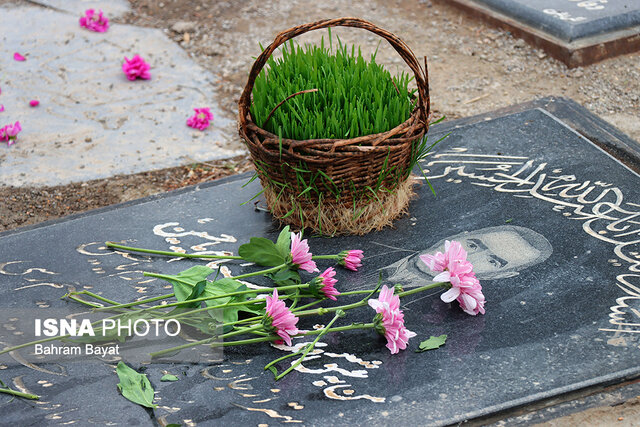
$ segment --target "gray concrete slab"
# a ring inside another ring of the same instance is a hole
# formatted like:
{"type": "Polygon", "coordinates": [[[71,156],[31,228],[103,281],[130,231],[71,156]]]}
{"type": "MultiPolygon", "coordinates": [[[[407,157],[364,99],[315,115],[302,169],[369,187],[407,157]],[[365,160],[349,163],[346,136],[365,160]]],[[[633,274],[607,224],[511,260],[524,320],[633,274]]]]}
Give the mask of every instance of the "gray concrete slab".
{"type": "Polygon", "coordinates": [[[0,143],[0,183],[19,186],[62,184],[169,167],[192,162],[232,157],[245,151],[235,133],[235,119],[223,113],[215,102],[214,76],[192,61],[183,50],[168,39],[160,30],[113,24],[107,33],[94,33],[78,27],[78,16],[39,7],[0,7],[0,85],[2,92],[0,99],[6,110],[0,114],[0,122],[4,124],[20,120],[23,128],[18,142],[10,147],[0,143]],[[121,68],[124,56],[130,57],[139,53],[151,66],[152,80],[128,82],[121,68]],[[209,106],[215,117],[212,127],[203,132],[186,127],[186,120],[193,112],[193,108],[209,106]],[[28,58],[25,62],[14,61],[13,54],[16,50],[28,58]],[[30,99],[38,99],[41,104],[37,108],[28,107],[30,99]]]}
{"type": "Polygon", "coordinates": [[[102,10],[109,19],[123,16],[131,10],[130,3],[126,0],[29,0],[30,2],[57,9],[61,11],[65,11],[75,15],[81,16],[85,10],[89,9],[102,10]]]}
{"type": "MultiPolygon", "coordinates": [[[[82,349],[72,359],[28,348],[0,356],[0,376],[10,387],[41,395],[40,403],[0,396],[0,420],[7,425],[89,424],[234,426],[277,425],[399,426],[488,425],[487,418],[502,425],[528,425],[612,399],[613,395],[566,402],[639,379],[640,246],[637,219],[640,215],[640,175],[627,167],[640,166],[638,144],[570,100],[550,98],[431,127],[429,134],[434,141],[449,133],[422,164],[439,196],[434,198],[428,185],[418,185],[408,213],[390,228],[361,237],[308,238],[312,252],[325,255],[344,248],[364,250],[366,263],[356,274],[337,268],[338,289],[342,292],[372,288],[379,280],[409,288],[429,283],[435,274],[426,269],[418,255],[440,251],[445,240],[459,240],[468,253],[487,300],[486,315],[468,316],[456,304],[443,304],[435,293],[402,299],[405,325],[418,334],[404,351],[392,356],[373,331],[350,331],[326,335],[317,345],[315,354],[277,383],[263,366],[295,349],[258,344],[225,349],[222,361],[205,346],[197,347],[198,363],[192,362],[192,353],[178,353],[175,358],[142,364],[155,340],[120,343],[121,354],[98,358],[82,349]],[[149,412],[120,396],[113,367],[119,358],[135,369],[142,365],[156,392],[157,408],[149,412]],[[416,354],[419,341],[445,333],[450,336],[442,349],[416,354]],[[165,370],[180,377],[178,382],[161,382],[165,370]],[[601,145],[622,158],[610,157],[601,145]],[[545,411],[513,417],[551,406],[545,411]]],[[[276,239],[278,231],[269,214],[242,203],[261,190],[257,180],[245,186],[248,174],[7,233],[0,233],[0,348],[27,342],[34,331],[35,319],[90,318],[85,306],[60,299],[67,291],[90,289],[106,298],[126,302],[167,293],[168,283],[142,275],[144,271],[174,274],[203,262],[112,251],[102,246],[105,240],[126,241],[140,247],[204,254],[222,250],[233,254],[253,235],[276,239]]],[[[364,307],[349,312],[341,325],[373,318],[373,309],[364,307]]],[[[224,264],[233,275],[256,271],[255,267],[233,262],[224,264]]],[[[301,318],[298,327],[309,330],[324,318],[301,318]]],[[[358,301],[356,295],[339,297],[340,304],[358,301]]],[[[612,391],[624,397],[639,388],[612,391]]],[[[297,348],[311,339],[293,338],[297,348]]],[[[335,263],[317,260],[321,270],[335,263]]],[[[294,362],[281,361],[279,371],[294,362]]],[[[595,425],[585,422],[561,425],[595,425]]]]}

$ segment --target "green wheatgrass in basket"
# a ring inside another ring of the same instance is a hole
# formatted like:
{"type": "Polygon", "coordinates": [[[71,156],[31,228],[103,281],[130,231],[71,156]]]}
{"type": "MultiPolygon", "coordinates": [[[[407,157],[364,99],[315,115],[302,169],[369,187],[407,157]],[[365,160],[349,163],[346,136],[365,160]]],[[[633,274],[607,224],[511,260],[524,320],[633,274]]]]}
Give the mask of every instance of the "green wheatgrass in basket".
{"type": "Polygon", "coordinates": [[[353,138],[387,131],[401,124],[409,118],[416,104],[414,96],[415,92],[408,87],[413,77],[403,72],[398,76],[393,76],[380,65],[375,62],[377,50],[368,61],[364,59],[360,50],[342,43],[338,37],[335,53],[329,31],[329,46],[325,47],[324,36],[319,46],[306,44],[304,48],[291,41],[282,47],[282,58],[268,60],[268,70],[263,69],[255,81],[253,92],[253,103],[250,109],[254,122],[268,131],[283,138],[299,140],[327,138],[334,139],[353,138]],[[291,98],[278,108],[267,122],[268,116],[277,105],[291,95],[316,88],[317,92],[304,93],[291,98]]]}

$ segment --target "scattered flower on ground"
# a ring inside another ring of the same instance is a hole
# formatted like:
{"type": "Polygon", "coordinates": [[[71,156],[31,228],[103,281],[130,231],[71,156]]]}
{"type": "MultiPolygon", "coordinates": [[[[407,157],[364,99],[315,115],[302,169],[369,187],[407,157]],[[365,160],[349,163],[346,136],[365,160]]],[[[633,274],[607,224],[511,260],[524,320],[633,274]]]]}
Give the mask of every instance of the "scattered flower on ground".
{"type": "Polygon", "coordinates": [[[266,325],[275,328],[275,332],[279,336],[290,346],[292,346],[291,337],[299,333],[296,325],[299,319],[288,309],[283,301],[279,300],[277,289],[274,289],[272,296],[266,296],[266,320],[271,323],[266,325]]]}
{"type": "Polygon", "coordinates": [[[6,141],[9,147],[17,141],[17,135],[22,129],[19,121],[17,121],[12,125],[10,124],[0,128],[0,141],[6,141]]]}
{"type": "Polygon", "coordinates": [[[399,297],[394,294],[394,288],[388,288],[385,284],[380,291],[378,299],[371,299],[367,302],[378,314],[374,320],[376,324],[376,330],[387,338],[387,347],[393,355],[402,350],[406,349],[409,339],[416,336],[417,334],[405,328],[404,323],[404,317],[400,307],[399,297]]]}
{"type": "Polygon", "coordinates": [[[39,105],[40,102],[37,100],[31,100],[29,103],[29,104],[31,107],[35,107],[39,105]]]}
{"type": "Polygon", "coordinates": [[[26,61],[26,58],[24,56],[17,52],[15,52],[13,58],[14,56],[14,60],[19,61],[26,61]]]}
{"type": "Polygon", "coordinates": [[[337,279],[334,279],[336,272],[333,267],[328,267],[324,272],[320,274],[318,278],[321,282],[323,286],[320,290],[326,297],[335,301],[338,299],[335,297],[341,294],[337,291],[334,286],[337,282],[337,279]]]}
{"type": "Polygon", "coordinates": [[[132,81],[138,78],[148,80],[146,79],[151,79],[150,68],[149,64],[145,62],[143,58],[136,54],[131,60],[125,57],[125,61],[122,65],[122,70],[126,75],[128,80],[132,81]]]}
{"type": "Polygon", "coordinates": [[[195,128],[201,130],[205,130],[210,124],[214,117],[208,108],[194,108],[195,114],[191,117],[188,118],[186,123],[190,127],[195,128]]]}
{"type": "Polygon", "coordinates": [[[291,233],[291,247],[292,263],[298,266],[299,268],[311,273],[314,272],[320,272],[315,263],[312,259],[312,255],[309,251],[309,247],[307,241],[307,239],[301,240],[302,234],[301,232],[299,233],[291,233]]]}
{"type": "Polygon", "coordinates": [[[4,109],[4,105],[0,104],[0,112],[4,112],[5,108],[4,109]]]}
{"type": "Polygon", "coordinates": [[[447,291],[441,295],[441,300],[447,303],[457,300],[464,311],[470,315],[485,314],[484,306],[485,300],[481,286],[473,271],[473,266],[467,259],[467,253],[459,242],[455,241],[445,241],[445,253],[438,252],[434,255],[421,255],[420,258],[432,271],[441,273],[432,278],[434,282],[450,282],[452,287],[447,291]]]}
{"type": "Polygon", "coordinates": [[[343,257],[340,261],[340,264],[346,268],[353,271],[357,271],[358,268],[362,266],[361,260],[363,259],[363,250],[350,250],[342,253],[343,257]]]}
{"type": "Polygon", "coordinates": [[[102,10],[100,10],[96,13],[94,9],[89,9],[85,11],[85,15],[79,19],[79,23],[81,27],[86,28],[92,31],[97,32],[106,32],[109,27],[109,22],[108,18],[104,16],[102,10]]]}

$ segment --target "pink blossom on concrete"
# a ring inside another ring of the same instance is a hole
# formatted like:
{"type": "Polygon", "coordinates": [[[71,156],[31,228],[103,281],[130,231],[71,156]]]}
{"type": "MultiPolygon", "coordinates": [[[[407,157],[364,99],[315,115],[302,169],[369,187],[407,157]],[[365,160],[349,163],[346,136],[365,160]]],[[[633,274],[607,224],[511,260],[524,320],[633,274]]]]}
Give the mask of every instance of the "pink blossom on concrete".
{"type": "Polygon", "coordinates": [[[0,128],[0,141],[6,141],[9,146],[13,144],[17,141],[17,135],[22,129],[19,121],[17,121],[12,125],[10,124],[0,128]]]}
{"type": "Polygon", "coordinates": [[[334,279],[336,272],[333,267],[328,267],[324,272],[319,275],[318,279],[320,279],[323,286],[320,291],[328,298],[337,301],[336,296],[340,295],[340,292],[337,291],[334,286],[337,282],[337,279],[334,279]]]}
{"type": "Polygon", "coordinates": [[[357,271],[358,268],[362,266],[361,260],[363,259],[363,250],[350,250],[342,253],[343,257],[339,264],[343,265],[346,268],[353,271],[357,271]]]}
{"type": "Polygon", "coordinates": [[[381,289],[379,294],[378,299],[371,299],[367,301],[369,305],[377,311],[375,312],[381,313],[385,307],[390,310],[399,310],[400,304],[400,300],[398,296],[394,294],[395,288],[389,288],[384,284],[381,289]]]}
{"type": "Polygon", "coordinates": [[[97,14],[94,9],[89,9],[85,11],[85,15],[79,19],[79,23],[81,27],[86,28],[92,31],[99,32],[106,32],[109,27],[109,22],[108,18],[104,16],[102,10],[99,10],[97,14]]]}
{"type": "Polygon", "coordinates": [[[37,100],[31,100],[29,103],[29,104],[31,107],[35,107],[39,105],[40,102],[37,100]]]}
{"type": "Polygon", "coordinates": [[[460,276],[452,276],[451,281],[452,287],[446,292],[441,295],[442,301],[448,303],[456,299],[464,311],[470,315],[485,314],[484,306],[485,302],[485,298],[482,292],[482,287],[473,273],[460,276]]]}
{"type": "Polygon", "coordinates": [[[13,56],[15,61],[26,61],[26,58],[24,56],[17,52],[15,52],[13,56]]]}
{"type": "Polygon", "coordinates": [[[138,78],[148,80],[146,79],[151,79],[150,68],[149,64],[145,62],[143,58],[136,54],[131,60],[125,57],[125,61],[122,65],[122,70],[126,75],[128,80],[133,81],[138,78]]]}
{"type": "Polygon", "coordinates": [[[283,301],[279,300],[277,289],[274,289],[273,296],[266,296],[266,316],[271,323],[271,327],[275,329],[276,334],[279,336],[290,346],[292,345],[291,341],[291,337],[299,333],[296,325],[299,319],[288,309],[283,301]]]}
{"type": "Polygon", "coordinates": [[[4,112],[5,108],[4,105],[0,104],[0,112],[4,112]]]}
{"type": "Polygon", "coordinates": [[[404,317],[402,311],[399,307],[399,297],[394,294],[394,288],[389,288],[385,285],[381,290],[378,299],[369,299],[368,304],[378,312],[376,329],[379,333],[383,334],[387,340],[386,347],[390,350],[393,355],[402,350],[406,349],[409,339],[416,336],[416,333],[409,330],[404,326],[404,317]]]}
{"type": "Polygon", "coordinates": [[[291,247],[292,263],[302,269],[308,272],[320,272],[315,263],[312,259],[312,255],[309,251],[309,247],[306,239],[302,240],[302,233],[291,233],[291,247]]]}
{"type": "Polygon", "coordinates": [[[464,311],[471,315],[484,314],[485,297],[482,292],[482,287],[475,275],[472,264],[467,259],[467,254],[460,243],[456,241],[445,241],[445,254],[439,252],[434,255],[421,255],[420,258],[432,271],[440,273],[433,278],[433,282],[450,282],[452,287],[447,291],[441,295],[441,300],[447,303],[457,300],[464,311]]]}
{"type": "Polygon", "coordinates": [[[188,118],[186,123],[190,127],[195,128],[200,130],[204,130],[210,125],[210,121],[214,118],[213,114],[210,112],[209,108],[194,108],[195,114],[191,117],[188,118]]]}

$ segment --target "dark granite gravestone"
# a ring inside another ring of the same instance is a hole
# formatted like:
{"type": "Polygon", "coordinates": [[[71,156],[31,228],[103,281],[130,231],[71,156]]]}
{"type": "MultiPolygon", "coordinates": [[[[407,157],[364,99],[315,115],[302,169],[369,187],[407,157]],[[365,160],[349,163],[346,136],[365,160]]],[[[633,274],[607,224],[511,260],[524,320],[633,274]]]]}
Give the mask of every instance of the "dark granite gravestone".
{"type": "MultiPolygon", "coordinates": [[[[442,425],[486,417],[595,386],[620,383],[640,376],[638,340],[640,329],[640,186],[638,145],[568,100],[548,99],[509,110],[435,126],[429,137],[452,133],[423,164],[439,196],[435,199],[426,185],[419,185],[408,216],[398,221],[395,228],[361,237],[310,238],[311,250],[316,253],[333,253],[346,247],[365,250],[365,266],[357,273],[339,270],[337,287],[343,291],[374,286],[381,270],[387,282],[401,282],[408,288],[429,282],[431,276],[416,260],[418,254],[436,251],[444,239],[459,239],[468,250],[487,297],[486,316],[469,317],[456,306],[442,303],[437,294],[414,296],[402,301],[407,327],[418,334],[407,350],[392,356],[371,330],[326,335],[316,355],[278,383],[262,366],[288,351],[265,344],[226,350],[220,362],[145,365],[160,408],[150,411],[126,400],[116,389],[115,358],[85,358],[81,361],[29,363],[25,352],[0,358],[0,379],[12,387],[42,395],[41,401],[13,400],[0,394],[0,420],[18,425],[53,423],[148,425],[170,423],[194,425],[298,423],[308,425],[387,425],[442,425]],[[450,336],[444,348],[420,354],[414,352],[420,340],[445,333],[450,336]],[[179,376],[178,382],[160,382],[165,371],[179,376]],[[626,165],[607,153],[615,153],[626,165]]],[[[128,240],[140,246],[166,250],[234,252],[252,236],[276,237],[278,230],[266,212],[241,204],[260,190],[256,182],[244,187],[246,176],[146,199],[0,235],[0,306],[2,312],[51,313],[55,310],[84,311],[79,304],[59,299],[67,290],[87,288],[122,302],[167,293],[164,282],[141,276],[143,270],[175,274],[197,262],[135,255],[106,250],[101,243],[107,240],[128,240]]],[[[0,342],[11,342],[16,331],[11,323],[19,314],[0,324],[0,342]]],[[[368,306],[349,314],[348,321],[368,321],[375,314],[368,306]]],[[[250,269],[229,261],[226,265],[234,275],[250,269]]],[[[310,329],[317,319],[301,325],[310,329]]]]}
{"type": "Polygon", "coordinates": [[[586,65],[613,56],[640,50],[640,3],[633,0],[540,0],[536,1],[520,0],[452,0],[451,3],[488,20],[493,23],[506,28],[533,44],[543,48],[551,54],[571,66],[586,65]]]}

